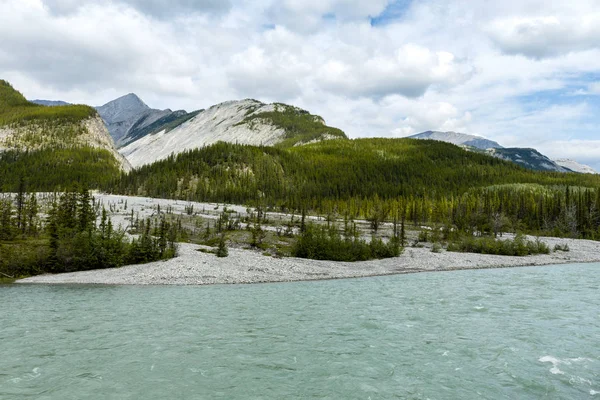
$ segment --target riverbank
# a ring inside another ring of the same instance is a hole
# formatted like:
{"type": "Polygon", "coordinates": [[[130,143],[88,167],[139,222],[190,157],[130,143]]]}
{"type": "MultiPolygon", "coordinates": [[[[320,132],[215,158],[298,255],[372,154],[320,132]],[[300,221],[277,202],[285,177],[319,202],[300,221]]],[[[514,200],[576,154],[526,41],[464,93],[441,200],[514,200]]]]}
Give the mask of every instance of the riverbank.
{"type": "Polygon", "coordinates": [[[41,275],[20,280],[16,283],[147,285],[197,285],[220,284],[240,284],[301,281],[364,277],[425,272],[549,265],[555,264],[600,262],[600,242],[570,239],[540,238],[553,249],[556,244],[568,244],[570,252],[556,252],[546,255],[519,257],[446,252],[434,253],[428,248],[416,248],[408,247],[400,257],[390,259],[351,263],[347,263],[290,258],[273,258],[254,251],[237,249],[229,249],[229,257],[219,258],[212,254],[200,252],[201,246],[181,243],[178,257],[170,260],[119,268],[50,275],[41,275]]]}

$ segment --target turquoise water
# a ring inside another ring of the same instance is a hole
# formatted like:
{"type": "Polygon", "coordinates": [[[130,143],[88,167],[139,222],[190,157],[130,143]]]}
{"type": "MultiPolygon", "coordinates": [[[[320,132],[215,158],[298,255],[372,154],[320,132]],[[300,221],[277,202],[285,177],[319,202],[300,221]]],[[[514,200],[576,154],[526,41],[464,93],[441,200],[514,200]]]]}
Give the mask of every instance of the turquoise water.
{"type": "Polygon", "coordinates": [[[22,285],[0,286],[0,399],[443,399],[600,399],[600,264],[420,274],[349,280],[235,286],[189,287],[48,286],[22,285]]]}

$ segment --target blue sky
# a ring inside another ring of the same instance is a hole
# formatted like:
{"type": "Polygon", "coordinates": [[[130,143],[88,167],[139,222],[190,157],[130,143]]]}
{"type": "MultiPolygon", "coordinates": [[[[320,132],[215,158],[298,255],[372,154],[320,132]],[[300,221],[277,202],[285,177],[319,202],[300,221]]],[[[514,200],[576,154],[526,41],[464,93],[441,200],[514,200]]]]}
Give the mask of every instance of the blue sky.
{"type": "Polygon", "coordinates": [[[174,0],[167,3],[159,0],[2,0],[0,4],[0,77],[9,80],[29,98],[55,99],[98,105],[133,91],[152,107],[194,110],[232,99],[249,98],[294,104],[324,117],[328,124],[344,129],[351,137],[401,137],[427,130],[449,130],[481,135],[507,146],[534,147],[553,158],[570,158],[600,168],[600,9],[596,0],[505,0],[497,3],[484,0],[368,0],[174,0]]]}
{"type": "Polygon", "coordinates": [[[384,25],[398,22],[405,14],[409,9],[411,2],[410,0],[396,0],[389,3],[382,12],[378,15],[370,17],[370,22],[372,26],[384,26],[384,25]]]}

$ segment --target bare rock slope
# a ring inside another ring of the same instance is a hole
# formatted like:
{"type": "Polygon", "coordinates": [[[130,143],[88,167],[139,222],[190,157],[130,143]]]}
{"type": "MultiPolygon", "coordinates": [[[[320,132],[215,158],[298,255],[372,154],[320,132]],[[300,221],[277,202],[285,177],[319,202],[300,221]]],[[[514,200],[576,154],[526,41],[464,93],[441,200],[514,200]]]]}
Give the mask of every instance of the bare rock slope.
{"type": "Polygon", "coordinates": [[[558,160],[553,160],[556,164],[564,168],[566,168],[574,172],[582,173],[595,174],[599,173],[591,167],[587,165],[582,164],[576,161],[568,159],[556,159],[558,160]]]}
{"type": "Polygon", "coordinates": [[[219,141],[252,145],[275,145],[291,138],[291,134],[295,134],[294,145],[336,138],[346,138],[345,134],[337,129],[326,126],[323,119],[298,108],[281,104],[265,104],[255,100],[248,99],[240,101],[232,101],[221,103],[201,112],[170,131],[164,130],[154,134],[147,135],[121,148],[120,152],[136,167],[163,159],[171,155],[213,144],[219,141]],[[308,133],[289,132],[285,125],[291,122],[296,127],[309,126],[308,133]]]}

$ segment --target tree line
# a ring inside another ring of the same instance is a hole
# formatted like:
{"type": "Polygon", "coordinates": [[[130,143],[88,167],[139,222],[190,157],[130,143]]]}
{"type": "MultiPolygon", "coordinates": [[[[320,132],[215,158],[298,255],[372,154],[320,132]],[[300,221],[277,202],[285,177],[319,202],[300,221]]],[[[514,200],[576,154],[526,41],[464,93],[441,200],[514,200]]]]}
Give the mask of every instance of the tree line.
{"type": "Polygon", "coordinates": [[[53,195],[49,205],[43,211],[35,194],[27,194],[22,180],[19,189],[14,198],[6,197],[0,200],[0,271],[4,275],[17,276],[32,275],[48,272],[54,273],[117,267],[127,264],[144,263],[174,257],[176,253],[177,227],[171,224],[163,218],[156,221],[149,220],[138,222],[139,234],[134,239],[129,239],[124,231],[114,228],[105,208],[100,209],[88,190],[69,191],[59,195],[53,195]]]}
{"type": "Polygon", "coordinates": [[[253,205],[265,208],[299,213],[307,211],[329,216],[369,219],[375,229],[382,223],[404,219],[417,226],[424,224],[446,225],[463,232],[494,234],[508,230],[552,235],[600,239],[600,176],[530,171],[511,163],[481,154],[471,153],[446,143],[405,139],[362,139],[344,141],[338,140],[287,149],[222,143],[186,152],[140,168],[105,185],[106,190],[124,194],[191,200],[253,205]]]}

